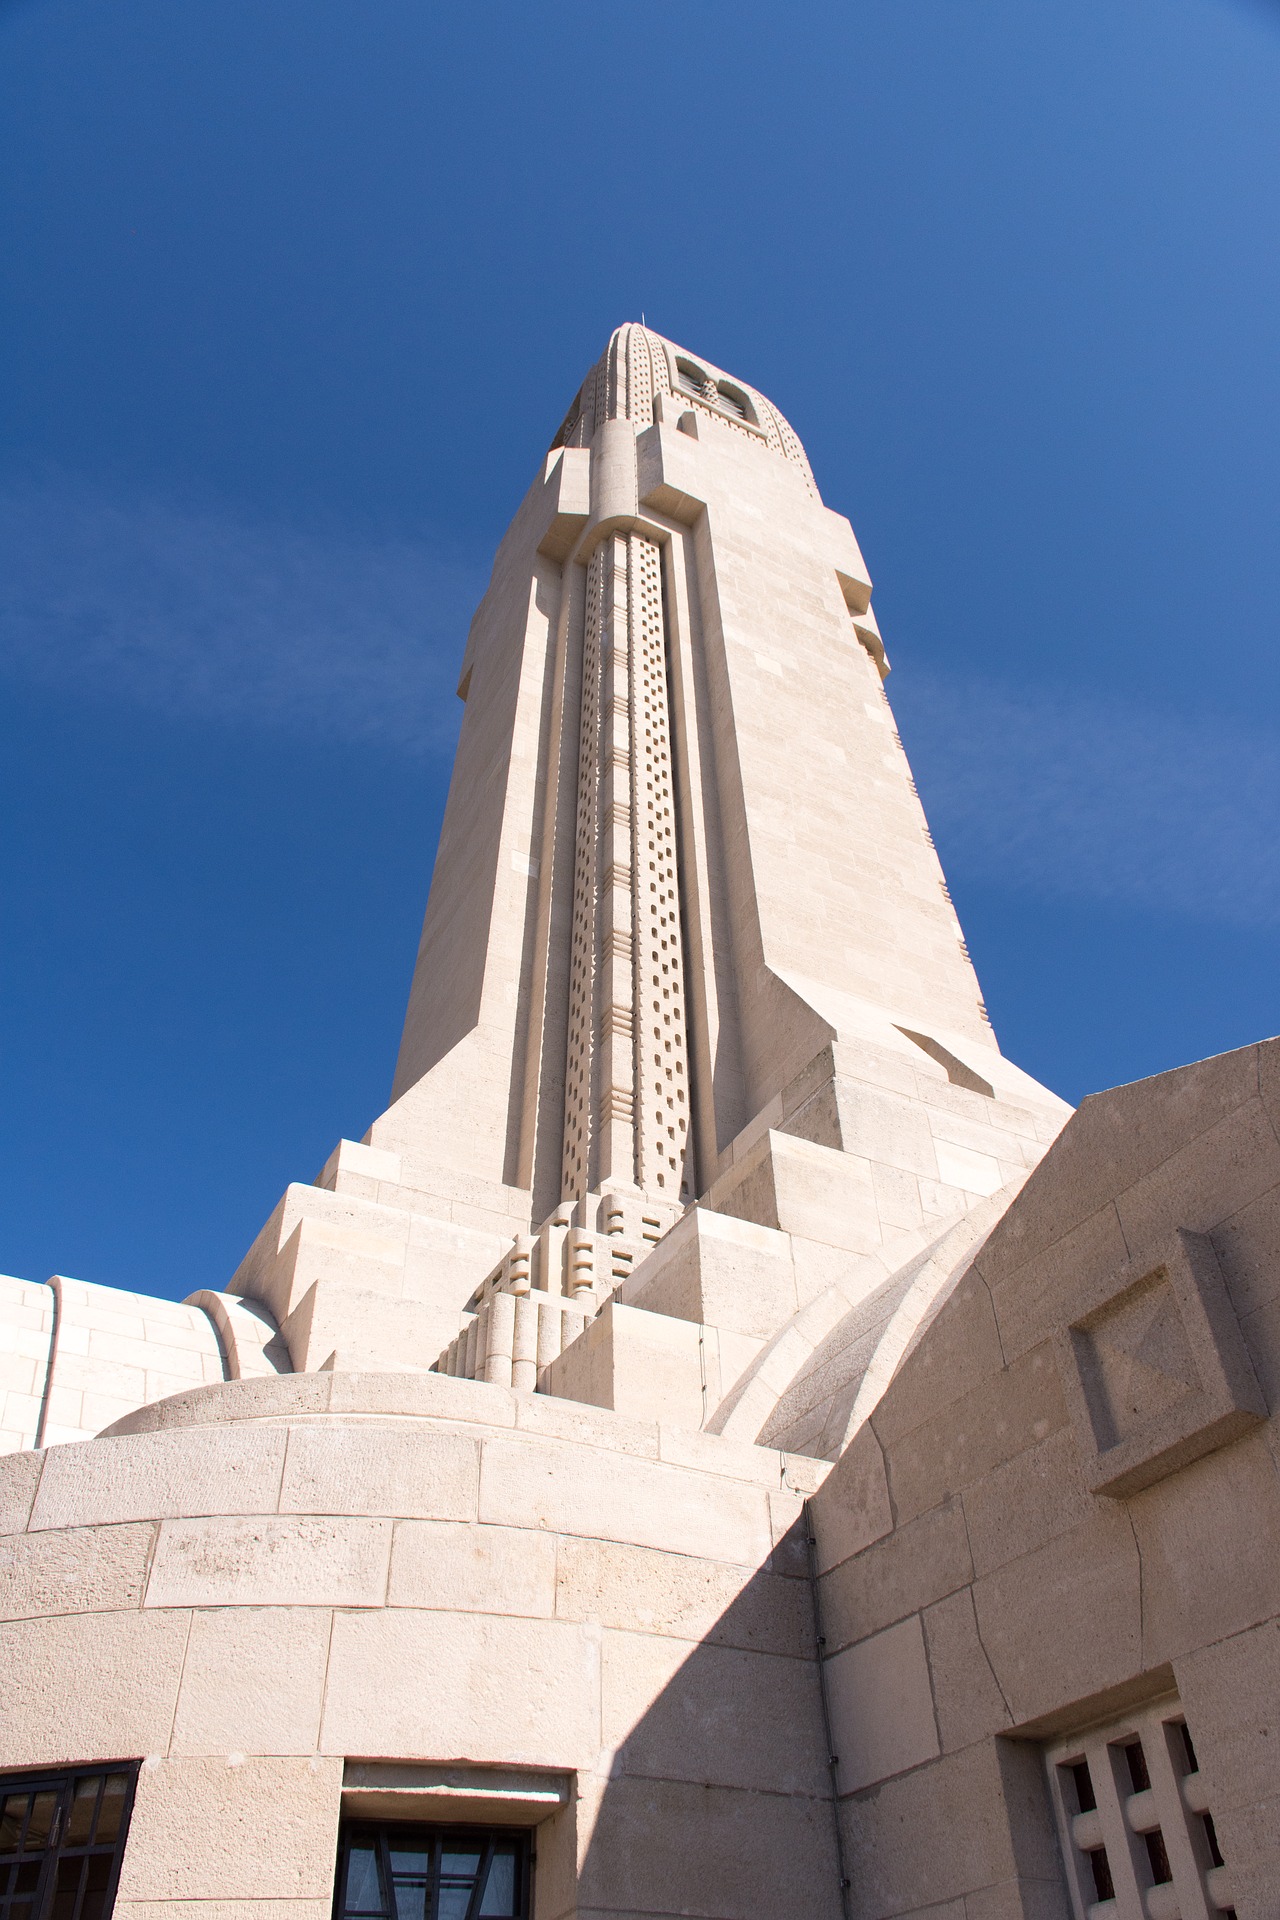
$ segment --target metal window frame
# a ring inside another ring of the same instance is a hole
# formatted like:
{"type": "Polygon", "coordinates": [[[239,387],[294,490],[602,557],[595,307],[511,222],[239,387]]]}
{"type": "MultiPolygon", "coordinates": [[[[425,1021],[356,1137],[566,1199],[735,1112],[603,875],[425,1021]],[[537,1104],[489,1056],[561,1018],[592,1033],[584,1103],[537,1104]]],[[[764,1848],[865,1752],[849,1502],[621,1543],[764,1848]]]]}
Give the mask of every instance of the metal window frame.
{"type": "Polygon", "coordinates": [[[441,1881],[440,1862],[445,1843],[452,1839],[481,1847],[481,1857],[464,1920],[477,1920],[495,1848],[515,1842],[518,1880],[516,1920],[531,1920],[533,1871],[535,1856],[533,1829],[519,1826],[452,1822],[386,1821],[344,1816],[340,1823],[333,1903],[333,1920],[344,1920],[346,1865],[353,1844],[375,1845],[386,1915],[396,1920],[390,1854],[392,1845],[428,1840],[431,1844],[431,1864],[425,1920],[438,1920],[441,1881]]]}
{"type": "MultiPolygon", "coordinates": [[[[64,1844],[67,1817],[77,1783],[85,1779],[124,1775],[126,1784],[118,1831],[110,1846],[111,1866],[103,1899],[102,1920],[110,1920],[131,1825],[140,1760],[131,1758],[0,1774],[0,1803],[11,1794],[54,1790],[59,1795],[51,1831],[51,1844],[42,1850],[40,1876],[34,1897],[34,1920],[45,1920],[55,1890],[57,1864],[64,1859],[107,1856],[108,1846],[89,1843],[70,1847],[64,1844]]],[[[0,1920],[9,1913],[12,1904],[29,1897],[0,1890],[0,1920]]],[[[6,1873],[6,1863],[0,1858],[0,1874],[6,1873]]],[[[83,1889],[77,1900],[77,1913],[83,1897],[83,1889]]]]}

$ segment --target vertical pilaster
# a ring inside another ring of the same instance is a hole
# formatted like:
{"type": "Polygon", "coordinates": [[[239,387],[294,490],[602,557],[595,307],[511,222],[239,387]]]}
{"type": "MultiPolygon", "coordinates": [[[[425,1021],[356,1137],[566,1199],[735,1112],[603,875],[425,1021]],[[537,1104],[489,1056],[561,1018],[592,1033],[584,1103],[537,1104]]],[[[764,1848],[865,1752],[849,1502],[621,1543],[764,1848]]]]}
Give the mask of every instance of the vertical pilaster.
{"type": "Polygon", "coordinates": [[[628,538],[611,535],[600,548],[602,572],[600,857],[598,978],[599,982],[599,1029],[598,1112],[592,1186],[620,1182],[629,1186],[636,1180],[634,1052],[634,945],[632,932],[633,830],[631,713],[632,604],[628,538]]]}
{"type": "Polygon", "coordinates": [[[600,670],[602,627],[602,549],[598,549],[589,561],[584,622],[579,734],[578,791],[575,834],[562,1192],[567,1198],[587,1191],[590,1181],[594,1120],[592,1092],[595,1072],[596,915],[600,770],[600,670]]]}
{"type": "Polygon", "coordinates": [[[568,1198],[596,1189],[625,1188],[676,1203],[681,1199],[690,1114],[668,671],[659,545],[642,534],[612,534],[603,541],[589,562],[584,638],[563,1191],[568,1198]]]}
{"type": "Polygon", "coordinates": [[[639,1186],[670,1201],[681,1198],[690,1112],[669,688],[660,549],[653,540],[635,534],[629,541],[633,646],[631,718],[636,857],[634,862],[636,1155],[639,1186]]]}

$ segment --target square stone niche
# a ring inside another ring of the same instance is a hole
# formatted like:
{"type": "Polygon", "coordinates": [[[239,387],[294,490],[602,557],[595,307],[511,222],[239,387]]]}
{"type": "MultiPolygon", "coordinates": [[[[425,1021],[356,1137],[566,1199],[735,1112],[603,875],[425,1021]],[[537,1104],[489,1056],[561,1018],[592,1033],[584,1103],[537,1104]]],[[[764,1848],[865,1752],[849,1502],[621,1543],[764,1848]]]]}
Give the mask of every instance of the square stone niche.
{"type": "Polygon", "coordinates": [[[1117,1276],[1115,1292],[1070,1323],[1059,1337],[1059,1364],[1090,1487],[1096,1493],[1121,1498],[1134,1493],[1245,1433],[1266,1415],[1266,1407],[1211,1242],[1203,1235],[1177,1228],[1155,1259],[1133,1262],[1117,1276]]]}

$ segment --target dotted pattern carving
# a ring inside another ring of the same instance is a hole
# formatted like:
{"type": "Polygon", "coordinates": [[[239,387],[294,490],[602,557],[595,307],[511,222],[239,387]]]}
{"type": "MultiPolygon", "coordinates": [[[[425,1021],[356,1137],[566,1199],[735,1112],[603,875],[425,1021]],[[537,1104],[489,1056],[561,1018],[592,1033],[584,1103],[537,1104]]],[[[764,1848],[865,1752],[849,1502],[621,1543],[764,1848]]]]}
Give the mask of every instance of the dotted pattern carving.
{"type": "Polygon", "coordinates": [[[670,714],[660,548],[645,536],[617,534],[604,540],[589,562],[585,611],[568,1029],[562,1193],[572,1200],[604,1185],[625,1186],[677,1203],[684,1189],[689,1103],[670,714]]]}
{"type": "Polygon", "coordinates": [[[598,548],[588,567],[583,647],[578,783],[566,1078],[566,1099],[563,1162],[563,1193],[570,1197],[588,1189],[591,1157],[595,963],[596,877],[598,829],[600,640],[601,636],[601,552],[598,548]]]}
{"type": "Polygon", "coordinates": [[[681,1196],[688,1126],[685,1014],[667,663],[659,548],[647,538],[630,539],[634,644],[632,706],[635,813],[638,828],[634,878],[636,1075],[638,1116],[637,1141],[639,1185],[670,1198],[681,1196]]]}

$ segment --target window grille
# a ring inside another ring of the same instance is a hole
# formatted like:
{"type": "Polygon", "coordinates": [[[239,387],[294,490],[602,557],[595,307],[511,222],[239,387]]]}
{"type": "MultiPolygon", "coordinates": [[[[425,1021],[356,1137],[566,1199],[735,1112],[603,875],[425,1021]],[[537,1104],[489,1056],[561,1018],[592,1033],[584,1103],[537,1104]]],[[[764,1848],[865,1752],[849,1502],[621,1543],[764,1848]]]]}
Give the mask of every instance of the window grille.
{"type": "Polygon", "coordinates": [[[1221,1852],[1195,1749],[1179,1703],[1175,1697],[1152,1704],[1124,1719],[1057,1743],[1046,1751],[1049,1778],[1075,1920],[1235,1920],[1228,1871],[1221,1852]]]}
{"type": "Polygon", "coordinates": [[[531,1850],[529,1833],[511,1828],[449,1828],[391,1823],[344,1822],[340,1832],[334,1920],[528,1920],[530,1909],[531,1850]]]}
{"type": "Polygon", "coordinates": [[[136,1764],[118,1765],[0,1778],[0,1920],[106,1920],[111,1913],[133,1798],[136,1764]]]}
{"type": "Polygon", "coordinates": [[[717,387],[715,398],[718,405],[740,419],[746,420],[748,416],[748,409],[744,398],[732,389],[722,383],[717,387]]]}

